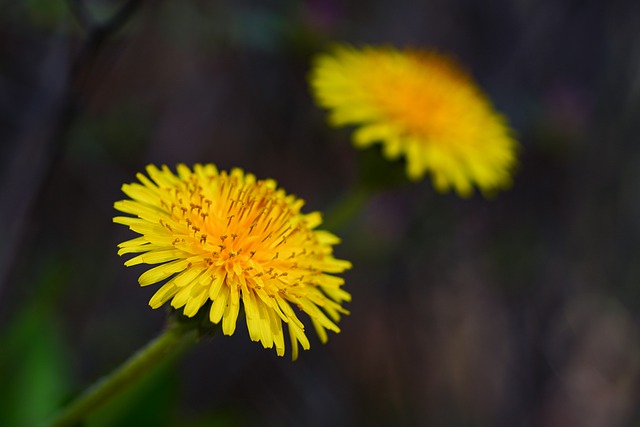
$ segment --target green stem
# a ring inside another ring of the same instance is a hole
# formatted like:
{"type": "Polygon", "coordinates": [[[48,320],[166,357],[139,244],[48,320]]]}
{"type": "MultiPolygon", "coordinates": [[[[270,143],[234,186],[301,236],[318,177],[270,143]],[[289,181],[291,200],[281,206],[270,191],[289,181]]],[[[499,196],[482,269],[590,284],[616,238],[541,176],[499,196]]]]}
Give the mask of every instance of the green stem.
{"type": "Polygon", "coordinates": [[[346,194],[331,207],[326,215],[321,228],[332,231],[336,231],[348,224],[353,217],[358,214],[368,200],[372,192],[360,187],[357,187],[346,194]]]}
{"type": "Polygon", "coordinates": [[[104,377],[88,389],[81,395],[58,413],[44,426],[51,427],[57,427],[76,426],[87,417],[110,399],[134,384],[146,374],[159,365],[162,361],[186,348],[187,345],[196,343],[197,332],[196,328],[189,328],[179,325],[170,325],[162,334],[132,356],[122,365],[109,375],[104,377]]]}

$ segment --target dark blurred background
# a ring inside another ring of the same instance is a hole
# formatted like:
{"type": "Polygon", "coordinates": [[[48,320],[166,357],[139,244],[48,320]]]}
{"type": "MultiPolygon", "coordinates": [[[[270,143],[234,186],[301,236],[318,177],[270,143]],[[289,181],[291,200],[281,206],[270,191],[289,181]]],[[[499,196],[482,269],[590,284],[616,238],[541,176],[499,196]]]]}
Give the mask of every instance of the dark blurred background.
{"type": "Polygon", "coordinates": [[[114,201],[124,197],[119,188],[147,164],[213,162],[223,169],[239,166],[262,178],[273,177],[288,191],[307,200],[306,209],[330,212],[367,173],[381,179],[396,166],[380,160],[376,147],[361,153],[350,147],[350,129],[328,129],[323,112],[313,104],[306,81],[311,57],[334,41],[433,48],[456,55],[510,121],[522,148],[514,187],[493,200],[436,194],[428,180],[381,190],[357,214],[334,230],[344,239],[336,254],[353,262],[345,288],[354,295],[340,332],[323,345],[312,335],[312,348],[293,363],[249,340],[243,321],[233,337],[216,336],[203,342],[89,419],[88,426],[551,426],[627,426],[640,424],[640,138],[640,2],[585,0],[286,1],[0,0],[0,426],[33,426],[160,332],[167,312],[146,306],[155,289],[138,287],[137,278],[145,266],[125,268],[115,246],[134,234],[112,222],[114,201]]]}

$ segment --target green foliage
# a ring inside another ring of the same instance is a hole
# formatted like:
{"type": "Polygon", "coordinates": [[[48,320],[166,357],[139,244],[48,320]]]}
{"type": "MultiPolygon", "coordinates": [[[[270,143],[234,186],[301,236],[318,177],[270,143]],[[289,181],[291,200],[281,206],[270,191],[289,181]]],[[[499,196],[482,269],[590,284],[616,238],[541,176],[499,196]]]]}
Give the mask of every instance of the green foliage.
{"type": "Polygon", "coordinates": [[[68,18],[69,12],[69,6],[67,1],[61,0],[26,0],[26,8],[30,21],[38,27],[47,28],[55,26],[68,18]]]}
{"type": "Polygon", "coordinates": [[[114,399],[98,410],[87,420],[87,427],[107,427],[112,426],[127,427],[180,425],[172,422],[175,405],[178,400],[178,381],[175,372],[173,360],[165,360],[154,372],[116,396],[114,399]]]}
{"type": "Polygon", "coordinates": [[[45,420],[63,401],[70,389],[70,355],[62,338],[60,325],[54,307],[54,292],[65,279],[66,274],[58,263],[50,263],[44,270],[42,277],[37,285],[38,297],[19,314],[10,325],[7,331],[0,335],[0,340],[3,344],[0,354],[0,376],[2,383],[0,390],[0,425],[17,427],[37,425],[45,420]]]}

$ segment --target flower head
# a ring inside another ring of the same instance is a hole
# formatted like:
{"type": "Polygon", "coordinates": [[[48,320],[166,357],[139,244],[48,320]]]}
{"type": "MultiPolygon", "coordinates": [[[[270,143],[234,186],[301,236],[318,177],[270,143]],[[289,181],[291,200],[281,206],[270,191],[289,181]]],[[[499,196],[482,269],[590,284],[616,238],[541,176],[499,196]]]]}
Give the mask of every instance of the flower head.
{"type": "Polygon", "coordinates": [[[296,314],[296,310],[307,313],[322,343],[327,341],[327,330],[340,331],[336,324],[342,313],[349,313],[340,305],[352,297],[341,288],[345,280],[333,275],[351,267],[350,262],[334,258],[331,247],[340,241],[330,232],[314,229],[322,222],[319,212],[301,213],[304,201],[286,193],[272,180],[259,180],[239,169],[220,173],[213,164],[195,165],[193,170],[179,163],[176,176],[166,165],[160,169],[152,165],[146,168],[149,178],[140,172],[137,176],[140,183],[124,184],[122,190],[131,199],[115,202],[115,209],[134,216],[117,216],[113,221],[125,225],[142,236],[120,243],[118,255],[134,253],[140,254],[125,262],[126,266],[141,264],[160,264],[143,273],[138,279],[141,286],[151,285],[168,279],[150,300],[149,305],[155,309],[170,301],[174,308],[183,310],[184,315],[192,317],[210,300],[209,318],[214,325],[222,321],[222,332],[227,335],[234,334],[241,301],[244,308],[250,339],[261,342],[266,349],[275,346],[278,355],[283,356],[285,348],[282,322],[286,323],[292,346],[293,359],[297,358],[299,342],[304,349],[310,348],[303,324],[296,314]]]}
{"type": "Polygon", "coordinates": [[[310,76],[310,83],[319,105],[330,110],[329,120],[334,126],[359,125],[354,135],[354,144],[360,148],[382,141],[385,156],[393,160],[402,155],[406,156],[408,177],[414,180],[420,179],[427,173],[431,174],[434,186],[440,191],[446,191],[452,186],[462,197],[471,194],[474,184],[485,193],[509,186],[511,182],[511,172],[516,162],[516,144],[503,117],[495,112],[489,100],[467,75],[450,59],[434,52],[411,50],[400,51],[389,47],[368,47],[360,50],[347,46],[339,46],[329,53],[316,56],[310,76]]]}

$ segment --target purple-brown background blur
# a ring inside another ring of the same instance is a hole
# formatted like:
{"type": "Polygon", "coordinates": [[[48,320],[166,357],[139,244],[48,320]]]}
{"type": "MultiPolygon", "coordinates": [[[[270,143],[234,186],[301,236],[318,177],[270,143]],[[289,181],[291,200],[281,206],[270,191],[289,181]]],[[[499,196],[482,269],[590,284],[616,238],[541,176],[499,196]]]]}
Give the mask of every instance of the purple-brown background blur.
{"type": "Polygon", "coordinates": [[[112,224],[113,202],[123,197],[120,188],[148,163],[213,162],[224,170],[237,165],[263,178],[269,177],[307,201],[306,209],[328,211],[355,185],[363,155],[350,147],[350,131],[327,128],[324,113],[313,104],[306,82],[311,56],[337,41],[433,48],[456,55],[510,121],[523,148],[514,187],[493,200],[436,194],[428,180],[377,194],[351,222],[335,230],[344,240],[336,253],[355,265],[346,275],[352,314],[341,321],[342,332],[323,346],[313,336],[311,349],[295,363],[250,341],[243,322],[234,336],[205,340],[174,366],[166,368],[89,420],[90,426],[368,425],[491,426],[623,426],[640,424],[640,261],[640,2],[587,0],[411,1],[118,1],[0,0],[0,426],[32,426],[161,331],[166,313],[146,306],[155,289],[138,287],[137,277],[145,267],[124,268],[115,244],[134,236],[123,227],[112,224]]]}

